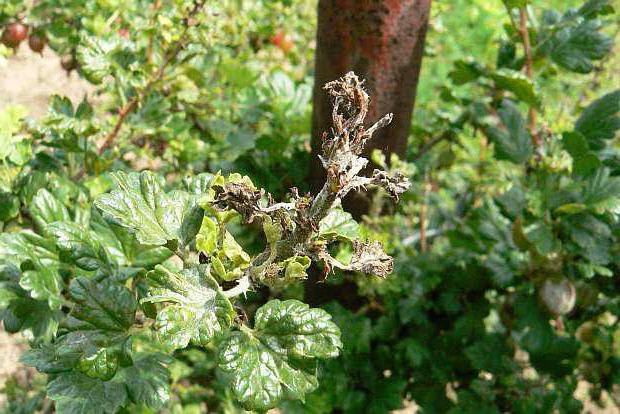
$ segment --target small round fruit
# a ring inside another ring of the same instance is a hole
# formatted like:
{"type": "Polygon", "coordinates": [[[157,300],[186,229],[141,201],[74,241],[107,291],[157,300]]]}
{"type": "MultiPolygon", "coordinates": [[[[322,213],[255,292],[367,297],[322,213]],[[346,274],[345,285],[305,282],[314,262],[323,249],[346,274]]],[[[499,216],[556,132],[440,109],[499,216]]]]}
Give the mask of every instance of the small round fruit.
{"type": "Polygon", "coordinates": [[[281,46],[280,44],[280,49],[285,53],[286,53],[290,52],[293,48],[294,47],[294,43],[293,42],[289,36],[286,36],[282,42],[281,46]]]}
{"type": "Polygon", "coordinates": [[[45,47],[46,43],[46,39],[44,35],[34,34],[33,34],[29,36],[28,43],[31,50],[37,53],[41,53],[45,47]]]}
{"type": "Polygon", "coordinates": [[[77,68],[77,63],[75,57],[71,54],[68,55],[66,55],[61,58],[61,66],[65,71],[69,72],[77,68]]]}
{"type": "Polygon", "coordinates": [[[286,35],[284,31],[281,30],[277,32],[270,38],[271,43],[277,47],[281,47],[286,35]]]}
{"type": "Polygon", "coordinates": [[[552,314],[557,316],[564,315],[572,311],[576,302],[576,290],[573,284],[566,278],[561,278],[557,279],[546,279],[542,286],[539,293],[542,301],[546,307],[552,314]]]}
{"type": "Polygon", "coordinates": [[[290,36],[283,30],[279,30],[270,38],[270,42],[275,46],[279,48],[286,53],[287,53],[293,48],[294,44],[290,36]]]}
{"type": "Polygon", "coordinates": [[[28,30],[28,26],[18,22],[7,25],[2,35],[2,43],[6,46],[12,48],[17,48],[21,42],[27,38],[28,30]]]}

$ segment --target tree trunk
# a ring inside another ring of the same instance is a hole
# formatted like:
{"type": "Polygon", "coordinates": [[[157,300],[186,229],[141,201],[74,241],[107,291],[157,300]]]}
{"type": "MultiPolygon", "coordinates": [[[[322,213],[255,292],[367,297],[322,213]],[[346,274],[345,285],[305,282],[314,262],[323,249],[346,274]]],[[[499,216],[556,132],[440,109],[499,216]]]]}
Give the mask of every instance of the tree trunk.
{"type": "MultiPolygon", "coordinates": [[[[351,70],[366,81],[366,88],[371,98],[371,103],[367,121],[370,125],[387,113],[394,113],[394,119],[391,125],[378,131],[365,151],[367,155],[375,148],[381,149],[385,154],[395,153],[402,157],[405,155],[416,91],[421,65],[430,10],[431,0],[319,0],[313,107],[312,142],[313,155],[309,180],[315,191],[324,183],[325,173],[317,156],[320,152],[322,133],[330,128],[332,105],[322,88],[325,83],[338,78],[351,70]]],[[[358,217],[365,213],[369,205],[368,201],[359,194],[351,194],[345,202],[346,209],[358,217]]],[[[320,288],[312,276],[307,288],[307,299],[315,303],[322,302],[320,288]]]]}
{"type": "MultiPolygon", "coordinates": [[[[319,0],[312,134],[313,153],[319,154],[321,134],[331,126],[331,103],[322,88],[325,83],[340,77],[351,70],[366,80],[366,87],[371,97],[371,104],[367,121],[370,125],[387,113],[394,113],[394,120],[392,124],[376,133],[368,153],[374,148],[380,148],[385,154],[395,153],[401,156],[405,154],[416,90],[420,71],[431,0],[319,0]]],[[[323,171],[317,161],[311,172],[313,183],[321,184],[323,171]]]]}

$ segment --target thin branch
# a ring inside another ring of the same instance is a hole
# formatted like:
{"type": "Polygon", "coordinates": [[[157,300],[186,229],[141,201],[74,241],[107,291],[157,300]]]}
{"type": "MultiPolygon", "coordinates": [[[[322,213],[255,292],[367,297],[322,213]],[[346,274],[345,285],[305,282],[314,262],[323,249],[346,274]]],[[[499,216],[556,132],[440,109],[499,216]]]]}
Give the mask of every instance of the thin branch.
{"type": "Polygon", "coordinates": [[[438,144],[444,141],[450,141],[456,138],[458,133],[463,127],[470,117],[468,111],[464,111],[456,120],[450,123],[448,129],[445,129],[442,134],[431,139],[422,145],[422,146],[413,157],[413,161],[419,160],[420,158],[431,150],[438,144]]]}
{"type": "MultiPolygon", "coordinates": [[[[154,42],[154,34],[150,32],[147,48],[146,54],[147,58],[147,62],[151,63],[152,61],[153,50],[154,42]]],[[[157,12],[160,7],[160,0],[155,0],[152,6],[153,13],[151,17],[151,24],[155,25],[156,23],[155,24],[156,19],[154,18],[157,14],[157,12]]]]}
{"type": "Polygon", "coordinates": [[[119,132],[127,116],[134,110],[138,103],[138,99],[134,96],[119,112],[119,116],[115,125],[113,129],[108,134],[105,139],[103,144],[98,150],[98,155],[102,155],[105,151],[105,150],[111,146],[119,132]]]}
{"type": "Polygon", "coordinates": [[[433,138],[424,144],[413,157],[412,161],[417,161],[424,155],[432,149],[438,144],[443,141],[448,141],[454,138],[457,135],[451,130],[446,130],[440,135],[433,138]]]}
{"type": "Polygon", "coordinates": [[[428,177],[425,177],[422,198],[422,203],[420,207],[419,219],[420,221],[420,252],[426,252],[428,247],[427,240],[427,216],[428,206],[427,199],[431,189],[431,185],[428,177]]]}
{"type": "MultiPolygon", "coordinates": [[[[519,8],[519,32],[523,43],[525,58],[525,75],[531,80],[533,80],[533,58],[527,23],[528,20],[526,7],[519,8]]],[[[529,107],[529,129],[532,137],[533,143],[536,147],[541,147],[542,143],[539,135],[537,131],[537,116],[536,109],[532,106],[529,107]]]]}
{"type": "Polygon", "coordinates": [[[236,297],[249,291],[251,287],[250,276],[246,275],[238,280],[238,285],[228,290],[222,292],[225,297],[230,298],[236,297]]]}
{"type": "Polygon", "coordinates": [[[122,126],[128,115],[136,109],[138,105],[150,91],[154,85],[163,79],[167,67],[178,55],[183,50],[186,45],[188,31],[191,26],[195,24],[192,18],[204,7],[206,0],[194,1],[194,5],[183,20],[184,29],[179,39],[174,46],[165,56],[156,73],[138,93],[120,109],[118,118],[113,128],[107,135],[102,145],[98,150],[98,155],[102,155],[114,142],[122,126]]]}

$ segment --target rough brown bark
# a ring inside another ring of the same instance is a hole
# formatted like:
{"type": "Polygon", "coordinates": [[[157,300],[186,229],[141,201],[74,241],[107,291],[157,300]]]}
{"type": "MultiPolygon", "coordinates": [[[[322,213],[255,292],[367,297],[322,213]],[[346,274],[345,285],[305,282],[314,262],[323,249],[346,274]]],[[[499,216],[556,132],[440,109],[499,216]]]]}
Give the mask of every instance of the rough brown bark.
{"type": "MultiPolygon", "coordinates": [[[[365,86],[371,98],[369,114],[366,120],[370,126],[387,113],[394,113],[393,123],[379,132],[364,153],[368,154],[375,148],[381,149],[385,154],[396,153],[401,157],[405,155],[424,48],[424,44],[431,4],[431,0],[319,0],[312,134],[313,158],[309,180],[316,191],[325,180],[325,173],[317,157],[320,151],[322,133],[330,128],[332,106],[326,93],[322,89],[324,84],[340,77],[352,70],[367,82],[365,86]]],[[[368,202],[362,195],[351,194],[344,207],[358,218],[367,211],[368,202]]],[[[329,299],[325,297],[326,289],[321,289],[312,273],[306,291],[306,299],[317,304],[329,299]]],[[[343,285],[339,290],[344,295],[337,295],[343,305],[356,308],[356,295],[345,294],[356,287],[343,285]]]]}
{"type": "MultiPolygon", "coordinates": [[[[367,80],[366,87],[371,97],[371,104],[367,121],[370,125],[387,113],[394,113],[394,120],[391,125],[378,133],[376,138],[366,153],[377,147],[387,154],[394,152],[401,156],[405,154],[416,90],[420,71],[431,0],[319,0],[312,136],[313,153],[319,154],[321,133],[331,126],[331,103],[322,88],[325,83],[338,78],[350,71],[367,80]]],[[[313,156],[315,162],[312,166],[310,181],[319,185],[324,181],[323,170],[313,156]]]]}

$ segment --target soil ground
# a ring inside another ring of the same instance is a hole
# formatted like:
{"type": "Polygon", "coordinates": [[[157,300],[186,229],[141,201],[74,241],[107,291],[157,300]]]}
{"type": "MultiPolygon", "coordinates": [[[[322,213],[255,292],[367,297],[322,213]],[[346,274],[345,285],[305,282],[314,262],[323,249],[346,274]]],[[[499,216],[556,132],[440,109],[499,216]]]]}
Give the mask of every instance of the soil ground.
{"type": "Polygon", "coordinates": [[[55,94],[66,96],[75,102],[79,102],[86,93],[92,92],[92,87],[87,83],[78,77],[77,73],[73,72],[69,75],[60,67],[60,58],[49,49],[44,50],[42,55],[31,52],[26,45],[22,44],[16,55],[5,59],[0,56],[0,110],[10,104],[19,104],[27,107],[29,116],[38,117],[45,114],[49,97],[55,94]]]}

